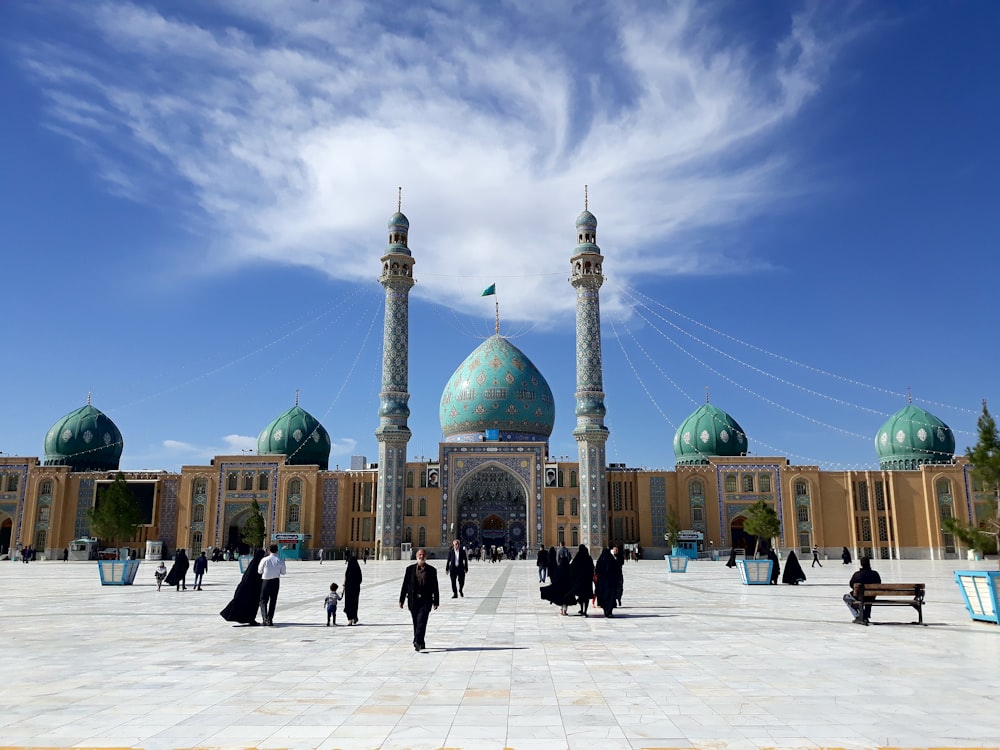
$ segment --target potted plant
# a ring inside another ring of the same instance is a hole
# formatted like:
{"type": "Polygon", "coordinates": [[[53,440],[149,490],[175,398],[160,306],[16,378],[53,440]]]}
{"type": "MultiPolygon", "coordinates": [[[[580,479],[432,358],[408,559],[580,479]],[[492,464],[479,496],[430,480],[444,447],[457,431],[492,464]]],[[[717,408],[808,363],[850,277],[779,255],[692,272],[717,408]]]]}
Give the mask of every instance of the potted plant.
{"type": "MultiPolygon", "coordinates": [[[[118,472],[113,482],[95,503],[95,507],[88,510],[87,515],[93,533],[118,551],[121,543],[132,539],[137,525],[142,521],[142,515],[136,498],[128,487],[123,473],[118,472]]],[[[111,559],[98,559],[98,566],[102,585],[132,585],[140,564],[140,560],[117,559],[121,554],[117,554],[111,559]]]]}
{"type": "Polygon", "coordinates": [[[758,559],[761,539],[770,540],[780,533],[780,522],[774,509],[763,499],[751,505],[747,510],[747,517],[743,529],[756,537],[754,552],[754,559],[737,561],[743,583],[749,585],[765,585],[770,583],[772,563],[769,559],[758,559]]]}
{"type": "Polygon", "coordinates": [[[669,509],[666,514],[664,539],[671,552],[665,556],[668,562],[670,573],[685,573],[689,557],[682,555],[680,550],[677,546],[678,539],[681,529],[680,521],[677,513],[674,509],[669,509]]]}
{"type": "MultiPolygon", "coordinates": [[[[252,551],[263,547],[266,532],[264,516],[256,499],[254,498],[251,505],[251,514],[244,526],[241,536],[242,541],[249,546],[252,551]]],[[[253,558],[252,554],[239,557],[240,572],[244,573],[247,566],[253,558]]]]}

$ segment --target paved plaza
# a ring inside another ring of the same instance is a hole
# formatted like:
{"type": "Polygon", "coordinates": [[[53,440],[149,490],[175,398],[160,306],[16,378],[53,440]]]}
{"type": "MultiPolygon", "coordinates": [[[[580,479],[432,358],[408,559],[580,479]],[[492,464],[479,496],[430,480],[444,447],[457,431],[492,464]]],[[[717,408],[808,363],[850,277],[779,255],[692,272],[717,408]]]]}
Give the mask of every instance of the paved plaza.
{"type": "Polygon", "coordinates": [[[239,579],[238,563],[211,564],[203,591],[155,590],[152,563],[144,562],[132,587],[100,587],[95,563],[1,562],[3,624],[0,639],[0,747],[273,748],[341,748],[501,750],[623,750],[637,748],[882,748],[1000,747],[1000,627],[970,620],[953,579],[953,569],[994,569],[995,562],[876,561],[884,581],[927,583],[926,627],[911,625],[911,608],[875,608],[871,628],[852,624],[842,598],[851,569],[832,559],[813,569],[804,561],[808,581],[800,586],[746,586],[721,562],[693,562],[685,574],[670,574],[664,560],[626,564],[623,605],[614,618],[560,616],[557,608],[539,599],[535,562],[471,563],[464,598],[452,599],[442,561],[436,561],[443,585],[441,609],[431,615],[425,653],[414,652],[408,612],[397,607],[403,562],[373,562],[364,565],[359,626],[326,627],[322,601],[331,581],[343,582],[344,562],[289,562],[273,628],[234,626],[218,617],[239,579]]]}

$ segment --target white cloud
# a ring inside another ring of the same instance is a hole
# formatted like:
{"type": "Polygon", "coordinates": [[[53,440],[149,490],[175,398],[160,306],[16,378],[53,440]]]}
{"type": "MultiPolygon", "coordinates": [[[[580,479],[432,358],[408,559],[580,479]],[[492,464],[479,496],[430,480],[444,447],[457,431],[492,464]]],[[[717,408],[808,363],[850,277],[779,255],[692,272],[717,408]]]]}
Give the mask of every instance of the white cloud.
{"type": "Polygon", "coordinates": [[[761,259],[723,256],[683,244],[692,231],[742,220],[796,189],[785,157],[768,139],[818,91],[840,40],[825,39],[812,15],[793,18],[773,60],[755,60],[735,42],[723,47],[698,4],[625,4],[601,15],[601,26],[579,22],[588,37],[531,34],[541,17],[558,19],[559,13],[523,6],[511,20],[475,4],[455,4],[445,13],[407,6],[379,17],[381,5],[357,2],[282,4],[229,2],[230,23],[221,27],[127,3],[107,2],[74,18],[90,34],[88,51],[66,49],[47,41],[22,42],[24,64],[48,95],[50,125],[93,144],[95,161],[113,189],[151,197],[164,173],[179,179],[218,237],[205,268],[256,260],[312,266],[340,279],[372,281],[373,263],[386,244],[385,221],[395,208],[396,185],[404,186],[403,209],[410,219],[418,294],[465,310],[477,303],[482,281],[497,281],[508,321],[565,319],[574,302],[566,284],[584,183],[591,185],[591,208],[600,220],[598,240],[620,284],[610,285],[601,306],[610,314],[626,313],[621,291],[639,275],[730,272],[767,267],[761,259]]]}

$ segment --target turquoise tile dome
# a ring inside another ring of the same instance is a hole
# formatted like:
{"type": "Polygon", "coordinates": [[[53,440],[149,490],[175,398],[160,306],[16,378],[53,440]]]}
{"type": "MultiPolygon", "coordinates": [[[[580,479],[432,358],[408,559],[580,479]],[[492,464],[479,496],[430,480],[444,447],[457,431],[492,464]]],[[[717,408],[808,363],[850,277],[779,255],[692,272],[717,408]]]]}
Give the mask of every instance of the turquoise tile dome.
{"type": "Polygon", "coordinates": [[[88,403],[63,417],[50,428],[44,441],[45,455],[44,465],[59,465],[70,466],[72,471],[101,471],[118,470],[123,448],[122,434],[112,420],[90,404],[88,398],[88,403]]]}
{"type": "Polygon", "coordinates": [[[597,219],[589,210],[585,210],[579,214],[576,220],[576,228],[588,227],[592,227],[596,228],[597,224],[597,219]]]}
{"type": "Polygon", "coordinates": [[[727,413],[709,403],[704,403],[682,423],[675,434],[673,445],[677,465],[696,465],[708,463],[708,457],[726,457],[745,456],[749,450],[746,435],[739,424],[727,413]]]}
{"type": "Polygon", "coordinates": [[[331,441],[327,431],[317,419],[296,404],[296,405],[273,420],[258,436],[258,454],[263,455],[281,454],[286,456],[286,463],[290,465],[318,465],[321,470],[328,470],[331,441]]]}
{"type": "Polygon", "coordinates": [[[950,463],[953,459],[956,446],[955,438],[951,428],[935,416],[911,403],[890,417],[876,435],[874,442],[882,470],[902,469],[915,469],[922,464],[935,463],[950,463]]]}
{"type": "Polygon", "coordinates": [[[402,212],[396,212],[388,219],[388,228],[391,229],[397,227],[409,228],[409,222],[407,217],[402,212]]]}
{"type": "Polygon", "coordinates": [[[551,389],[541,373],[524,353],[502,336],[494,335],[477,347],[454,372],[442,394],[439,413],[442,433],[446,442],[477,442],[483,439],[486,429],[497,429],[502,441],[547,441],[554,427],[555,407],[551,389]]]}

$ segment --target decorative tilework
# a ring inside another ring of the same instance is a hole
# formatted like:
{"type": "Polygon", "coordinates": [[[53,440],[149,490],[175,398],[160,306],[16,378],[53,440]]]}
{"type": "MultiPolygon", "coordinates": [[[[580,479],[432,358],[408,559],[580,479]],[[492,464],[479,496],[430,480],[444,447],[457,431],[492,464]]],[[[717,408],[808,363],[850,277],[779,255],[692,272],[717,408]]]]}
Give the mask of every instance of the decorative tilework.
{"type": "MultiPolygon", "coordinates": [[[[77,513],[75,521],[74,538],[78,539],[90,536],[90,525],[87,516],[88,510],[92,507],[95,495],[95,480],[91,478],[83,478],[80,482],[77,499],[77,513]]],[[[20,535],[20,516],[19,514],[18,533],[20,535]]]]}
{"type": "Polygon", "coordinates": [[[339,496],[339,483],[335,477],[322,477],[322,492],[323,504],[322,508],[320,538],[322,548],[331,549],[335,547],[336,539],[337,515],[339,496]]]}
{"type": "Polygon", "coordinates": [[[174,477],[162,481],[160,512],[160,542],[168,541],[172,545],[176,537],[177,508],[180,482],[180,477],[174,477]]]}

